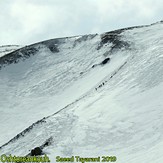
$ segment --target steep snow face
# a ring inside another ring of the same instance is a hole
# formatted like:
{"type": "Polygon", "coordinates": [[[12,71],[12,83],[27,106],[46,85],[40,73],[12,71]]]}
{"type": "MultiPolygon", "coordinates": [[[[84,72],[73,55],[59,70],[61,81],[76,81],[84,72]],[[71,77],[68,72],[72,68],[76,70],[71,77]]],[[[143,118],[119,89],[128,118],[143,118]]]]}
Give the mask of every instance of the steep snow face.
{"type": "Polygon", "coordinates": [[[40,43],[32,46],[37,49],[36,54],[31,56],[23,62],[20,60],[17,64],[13,64],[3,67],[0,71],[1,106],[0,107],[1,114],[2,134],[0,138],[1,142],[0,154],[27,155],[31,149],[37,146],[42,146],[46,140],[50,138],[50,145],[42,148],[43,150],[50,158],[52,162],[56,162],[55,158],[57,155],[66,156],[78,155],[82,157],[95,157],[99,156],[116,155],[118,163],[126,162],[135,163],[141,162],[158,163],[163,162],[163,123],[162,119],[163,115],[163,101],[162,103],[163,91],[163,25],[161,22],[153,25],[140,28],[133,28],[106,33],[102,35],[91,35],[60,39],[51,50],[48,45],[40,43]],[[37,120],[47,115],[51,115],[34,124],[15,137],[14,136],[37,120]],[[99,64],[107,57],[111,58],[107,64],[103,65],[99,64]],[[6,143],[10,138],[13,138],[10,142],[6,143]]]}
{"type": "MultiPolygon", "coordinates": [[[[1,116],[0,122],[2,125],[2,132],[0,142],[1,145],[28,126],[32,124],[32,123],[61,109],[81,96],[86,93],[89,89],[94,88],[95,85],[105,77],[107,73],[114,69],[114,66],[106,65],[107,66],[98,65],[106,58],[102,55],[108,50],[111,49],[111,44],[107,45],[99,50],[97,49],[101,41],[100,35],[88,35],[86,36],[79,36],[70,38],[56,39],[23,48],[5,56],[0,59],[1,66],[0,75],[0,88],[1,96],[0,100],[1,104],[0,108],[1,116]],[[94,69],[91,67],[96,64],[94,69]],[[4,131],[12,131],[6,133],[4,131]],[[15,127],[13,130],[13,123],[15,127]],[[90,80],[91,77],[94,80],[90,80]],[[101,74],[100,79],[99,74],[101,74]]],[[[123,63],[126,57],[128,56],[124,55],[124,59],[117,62],[123,63]]],[[[109,62],[113,64],[115,62],[109,62]]]]}
{"type": "Polygon", "coordinates": [[[23,46],[17,45],[3,45],[5,46],[0,46],[0,57],[1,57],[16,50],[22,47],[23,46]]]}

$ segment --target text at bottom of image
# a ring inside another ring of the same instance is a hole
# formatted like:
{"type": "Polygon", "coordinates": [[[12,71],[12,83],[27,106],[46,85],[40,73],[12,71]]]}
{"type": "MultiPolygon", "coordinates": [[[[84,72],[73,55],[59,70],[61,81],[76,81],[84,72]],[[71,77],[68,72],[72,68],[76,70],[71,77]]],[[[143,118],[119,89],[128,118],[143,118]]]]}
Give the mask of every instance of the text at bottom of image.
{"type": "MultiPolygon", "coordinates": [[[[94,162],[100,163],[101,162],[116,162],[117,158],[116,156],[104,156],[90,157],[86,157],[76,156],[66,157],[56,156],[55,159],[56,162],[72,162],[77,163],[77,162],[81,163],[94,162]]],[[[14,162],[12,163],[21,162],[51,162],[48,156],[47,155],[41,156],[26,156],[24,157],[18,156],[7,155],[4,154],[0,156],[0,162],[6,163],[9,162],[14,162]]]]}

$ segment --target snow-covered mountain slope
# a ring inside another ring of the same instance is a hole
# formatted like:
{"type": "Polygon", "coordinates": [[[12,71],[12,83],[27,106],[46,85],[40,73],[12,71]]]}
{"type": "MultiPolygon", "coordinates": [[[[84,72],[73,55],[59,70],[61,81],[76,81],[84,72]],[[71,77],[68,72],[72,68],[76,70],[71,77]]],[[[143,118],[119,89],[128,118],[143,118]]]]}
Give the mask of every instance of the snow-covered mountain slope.
{"type": "Polygon", "coordinates": [[[49,146],[44,147],[43,150],[50,158],[51,162],[56,162],[55,157],[59,155],[66,157],[76,155],[83,157],[92,157],[112,155],[116,156],[118,163],[128,162],[133,163],[145,162],[152,163],[159,163],[163,161],[162,151],[163,153],[163,101],[162,103],[163,92],[163,23],[161,22],[152,25],[118,30],[98,35],[90,35],[56,39],[42,42],[26,47],[4,56],[0,60],[0,122],[1,126],[0,145],[0,154],[27,155],[32,148],[43,145],[46,140],[50,138],[49,146]],[[107,59],[108,63],[104,64],[107,59]]]}
{"type": "Polygon", "coordinates": [[[0,46],[0,57],[1,57],[16,50],[21,48],[24,46],[16,45],[2,45],[4,46],[0,46]]]}

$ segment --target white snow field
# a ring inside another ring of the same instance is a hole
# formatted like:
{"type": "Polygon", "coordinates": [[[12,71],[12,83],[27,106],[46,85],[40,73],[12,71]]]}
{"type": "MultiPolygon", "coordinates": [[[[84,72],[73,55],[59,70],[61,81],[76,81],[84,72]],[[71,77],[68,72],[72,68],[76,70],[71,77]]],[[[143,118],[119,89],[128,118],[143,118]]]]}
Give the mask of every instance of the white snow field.
{"type": "MultiPolygon", "coordinates": [[[[117,156],[117,163],[163,163],[163,23],[161,22],[152,25],[125,29],[102,34],[71,37],[48,41],[48,45],[42,42],[29,46],[37,49],[34,55],[24,59],[19,58],[16,63],[6,64],[5,57],[0,68],[0,150],[0,154],[23,156],[27,155],[30,150],[38,146],[42,146],[47,139],[51,140],[48,146],[43,147],[43,152],[47,154],[52,162],[56,162],[56,156],[68,157],[75,156],[85,157],[112,156],[117,156]],[[111,58],[109,62],[103,65],[99,64],[107,57],[111,58]],[[53,48],[49,48],[49,42],[53,44],[53,48]]],[[[20,52],[22,57],[24,52],[20,52]]]]}

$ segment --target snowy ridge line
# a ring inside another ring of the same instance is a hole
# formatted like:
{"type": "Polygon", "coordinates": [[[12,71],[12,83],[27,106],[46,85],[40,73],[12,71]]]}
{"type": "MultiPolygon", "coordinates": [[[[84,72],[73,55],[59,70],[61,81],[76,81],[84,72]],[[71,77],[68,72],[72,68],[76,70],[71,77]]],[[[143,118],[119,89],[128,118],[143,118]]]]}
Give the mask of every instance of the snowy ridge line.
{"type": "Polygon", "coordinates": [[[5,55],[1,57],[0,58],[0,70],[7,65],[13,64],[14,63],[18,63],[22,57],[22,59],[25,58],[29,58],[31,55],[32,54],[34,55],[34,52],[35,54],[38,50],[32,46],[26,46],[24,47],[23,47],[19,49],[15,50],[10,53],[8,53],[5,55]],[[26,54],[24,54],[20,51],[23,50],[21,51],[26,50],[27,50],[26,54]],[[28,53],[28,49],[29,50],[33,49],[31,50],[33,50],[31,54],[31,52],[30,50],[30,53],[28,53]]]}
{"type": "Polygon", "coordinates": [[[51,52],[55,53],[59,52],[58,45],[60,45],[66,42],[66,39],[75,38],[81,37],[96,36],[96,34],[91,34],[87,35],[75,36],[69,37],[57,38],[43,41],[29,45],[23,47],[8,53],[7,54],[0,57],[0,70],[4,67],[11,64],[16,63],[20,62],[18,61],[23,61],[29,58],[33,55],[37,54],[37,52],[39,52],[41,48],[40,46],[44,45],[45,46],[50,49],[51,52]]]}
{"type": "MultiPolygon", "coordinates": [[[[86,36],[91,35],[96,35],[94,34],[88,34],[86,35],[79,35],[64,37],[51,39],[42,41],[28,45],[22,47],[11,52],[6,54],[7,55],[9,55],[15,52],[19,52],[17,51],[21,50],[25,48],[28,48],[32,46],[35,46],[40,44],[44,44],[51,41],[61,40],[73,38],[78,37],[86,36]]],[[[4,45],[0,46],[1,47],[7,47],[14,46],[18,47],[20,45],[4,45]]]]}
{"type": "MultiPolygon", "coordinates": [[[[40,45],[46,45],[48,48],[49,44],[57,43],[57,44],[62,42],[63,41],[67,39],[81,37],[88,36],[92,35],[93,36],[98,34],[88,34],[86,35],[80,35],[67,37],[57,38],[52,39],[43,41],[28,45],[13,51],[6,54],[1,57],[0,58],[0,70],[7,65],[14,63],[15,63],[19,62],[22,57],[22,60],[28,59],[31,55],[35,55],[39,49],[37,49],[37,46],[40,45]],[[25,53],[22,51],[26,50],[27,52],[25,53]],[[21,53],[23,54],[18,54],[21,53]]],[[[127,30],[132,30],[136,28],[140,28],[147,27],[154,25],[158,23],[163,23],[163,21],[162,21],[148,25],[144,25],[129,27],[115,30],[107,32],[100,34],[101,35],[101,39],[106,35],[113,35],[111,34],[116,33],[116,37],[117,36],[123,32],[127,30]]],[[[123,46],[128,46],[128,45],[124,43],[126,42],[120,41],[123,46]]],[[[53,47],[56,48],[57,51],[57,47],[53,47]]],[[[100,44],[100,46],[99,49],[101,46],[100,44]]],[[[113,49],[115,48],[114,46],[113,49]]]]}
{"type": "Polygon", "coordinates": [[[34,43],[27,46],[33,46],[41,44],[46,44],[48,42],[60,40],[71,39],[72,38],[76,38],[84,36],[94,35],[96,34],[88,34],[84,35],[77,35],[73,36],[63,37],[51,39],[46,40],[35,43],[34,43]]]}
{"type": "Polygon", "coordinates": [[[110,34],[114,32],[118,33],[116,34],[121,34],[123,32],[127,30],[132,30],[136,28],[142,28],[151,26],[153,24],[149,25],[145,25],[135,26],[123,28],[111,31],[103,33],[106,34],[110,34]]]}
{"type": "Polygon", "coordinates": [[[1,46],[0,47],[0,57],[2,57],[17,50],[23,47],[22,45],[3,45],[1,46]]]}
{"type": "Polygon", "coordinates": [[[118,32],[116,33],[120,34],[125,31],[128,30],[132,30],[136,28],[141,28],[148,27],[161,23],[163,23],[163,20],[159,21],[158,22],[147,25],[143,25],[128,27],[119,29],[108,32],[102,33],[105,34],[109,34],[113,32],[118,32]]]}

